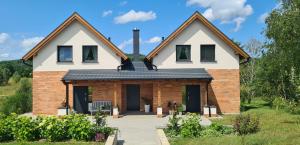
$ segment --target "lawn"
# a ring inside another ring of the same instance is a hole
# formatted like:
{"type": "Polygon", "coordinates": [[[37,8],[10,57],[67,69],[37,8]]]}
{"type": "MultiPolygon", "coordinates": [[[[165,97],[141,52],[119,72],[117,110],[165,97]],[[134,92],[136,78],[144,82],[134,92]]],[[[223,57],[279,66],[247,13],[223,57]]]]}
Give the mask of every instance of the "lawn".
{"type": "MultiPolygon", "coordinates": [[[[274,110],[269,107],[267,103],[261,100],[256,100],[249,105],[244,105],[245,111],[242,113],[249,113],[253,115],[257,115],[260,119],[260,126],[261,128],[259,132],[255,134],[247,135],[243,137],[234,135],[228,135],[220,137],[203,137],[191,139],[192,138],[184,138],[170,139],[170,143],[173,145],[243,145],[241,144],[250,145],[293,145],[300,144],[300,115],[294,115],[281,111],[274,110]]],[[[233,115],[229,115],[224,117],[223,115],[224,119],[212,120],[212,121],[227,125],[232,125],[233,120],[235,116],[233,115]]]]}
{"type": "Polygon", "coordinates": [[[102,142],[81,142],[75,141],[59,142],[52,142],[54,143],[48,142],[40,142],[36,141],[38,142],[17,142],[1,143],[4,145],[104,145],[104,143],[102,142]]]}
{"type": "Polygon", "coordinates": [[[10,96],[14,94],[16,89],[18,88],[19,84],[17,83],[15,84],[9,84],[4,86],[0,86],[0,98],[4,96],[10,96]]]}

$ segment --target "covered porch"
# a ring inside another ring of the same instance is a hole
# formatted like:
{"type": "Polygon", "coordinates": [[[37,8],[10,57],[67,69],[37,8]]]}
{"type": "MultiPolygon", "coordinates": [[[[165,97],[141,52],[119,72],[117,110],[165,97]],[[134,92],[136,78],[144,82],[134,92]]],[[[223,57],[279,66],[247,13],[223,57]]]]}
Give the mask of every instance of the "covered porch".
{"type": "Polygon", "coordinates": [[[70,109],[80,113],[89,113],[88,104],[97,101],[110,101],[113,108],[116,106],[121,114],[130,111],[145,111],[145,103],[150,104],[150,111],[156,113],[158,108],[162,108],[162,113],[167,114],[171,106],[167,105],[171,102],[174,103],[178,106],[184,105],[185,111],[203,113],[203,107],[206,105],[210,105],[208,99],[208,87],[212,79],[212,77],[207,73],[205,69],[148,69],[144,62],[133,62],[132,65],[133,69],[127,70],[104,70],[100,69],[94,70],[71,70],[64,76],[63,81],[66,87],[66,103],[70,105],[71,108],[67,108],[68,113],[70,109]]]}

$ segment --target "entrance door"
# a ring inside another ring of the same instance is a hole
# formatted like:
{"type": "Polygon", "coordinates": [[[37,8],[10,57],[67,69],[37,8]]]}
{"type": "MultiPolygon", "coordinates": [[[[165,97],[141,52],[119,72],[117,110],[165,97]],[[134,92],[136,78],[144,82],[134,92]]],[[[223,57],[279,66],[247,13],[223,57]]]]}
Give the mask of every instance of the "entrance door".
{"type": "Polygon", "coordinates": [[[200,85],[187,85],[186,88],[186,108],[187,112],[200,112],[200,85]]]}
{"type": "Polygon", "coordinates": [[[140,86],[138,85],[132,84],[128,84],[127,86],[126,84],[126,88],[127,104],[127,110],[130,111],[139,111],[140,107],[140,86]]]}
{"type": "Polygon", "coordinates": [[[73,91],[74,96],[73,94],[73,96],[74,100],[73,98],[74,104],[74,110],[78,113],[84,113],[84,114],[88,113],[88,87],[86,86],[74,86],[73,91]]]}

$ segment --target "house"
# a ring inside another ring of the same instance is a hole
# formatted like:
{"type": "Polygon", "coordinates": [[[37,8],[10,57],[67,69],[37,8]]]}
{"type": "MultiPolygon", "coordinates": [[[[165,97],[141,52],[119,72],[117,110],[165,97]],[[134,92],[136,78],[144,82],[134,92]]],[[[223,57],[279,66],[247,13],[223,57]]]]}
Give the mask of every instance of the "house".
{"type": "Polygon", "coordinates": [[[74,110],[79,113],[88,113],[88,103],[101,100],[112,101],[113,106],[118,106],[120,114],[129,111],[143,111],[145,102],[144,100],[148,100],[154,113],[160,108],[164,113],[168,113],[168,102],[175,101],[178,105],[183,104],[186,106],[186,111],[203,113],[203,107],[206,105],[215,105],[219,113],[240,113],[240,82],[239,67],[240,63],[246,61],[250,58],[248,54],[235,44],[197,11],[178,28],[165,39],[142,60],[139,57],[139,29],[133,29],[133,59],[129,59],[127,55],[114,45],[110,40],[104,36],[78,14],[74,13],[58,27],[31,50],[22,57],[23,61],[33,60],[33,114],[56,114],[59,107],[64,100],[69,104],[68,110],[74,110]]]}

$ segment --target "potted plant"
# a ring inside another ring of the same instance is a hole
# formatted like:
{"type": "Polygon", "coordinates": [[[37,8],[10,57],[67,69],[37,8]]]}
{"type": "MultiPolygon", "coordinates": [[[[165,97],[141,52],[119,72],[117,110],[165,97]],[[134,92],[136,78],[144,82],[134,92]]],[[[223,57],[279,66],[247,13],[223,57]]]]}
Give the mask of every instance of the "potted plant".
{"type": "Polygon", "coordinates": [[[118,118],[119,117],[119,113],[118,104],[117,105],[113,107],[113,118],[118,118]]]}
{"type": "Polygon", "coordinates": [[[163,115],[162,111],[163,112],[162,106],[159,105],[157,108],[157,117],[162,117],[163,115]]]}
{"type": "Polygon", "coordinates": [[[177,109],[179,115],[182,115],[182,113],[184,110],[183,105],[180,105],[177,109]]]}
{"type": "MultiPolygon", "coordinates": [[[[66,112],[66,107],[67,105],[66,100],[63,100],[58,108],[58,109],[57,115],[60,116],[68,114],[66,112]]],[[[70,107],[69,106],[69,108],[70,108],[70,107]]]]}
{"type": "Polygon", "coordinates": [[[169,101],[168,104],[169,114],[172,115],[173,115],[177,108],[177,103],[174,101],[169,101]]]}
{"type": "Polygon", "coordinates": [[[144,105],[145,113],[149,113],[150,111],[150,101],[151,103],[150,99],[143,97],[142,98],[142,99],[144,103],[144,105]]]}
{"type": "Polygon", "coordinates": [[[100,107],[99,109],[96,113],[95,118],[96,122],[95,131],[95,141],[98,142],[103,141],[105,140],[107,135],[106,134],[105,130],[106,122],[106,118],[105,120],[106,114],[102,111],[101,111],[100,107]]]}
{"type": "Polygon", "coordinates": [[[217,114],[217,110],[215,105],[211,105],[210,108],[211,117],[212,116],[216,116],[217,114]]]}
{"type": "Polygon", "coordinates": [[[203,115],[205,116],[209,116],[209,106],[207,105],[206,104],[203,108],[203,115]]]}

